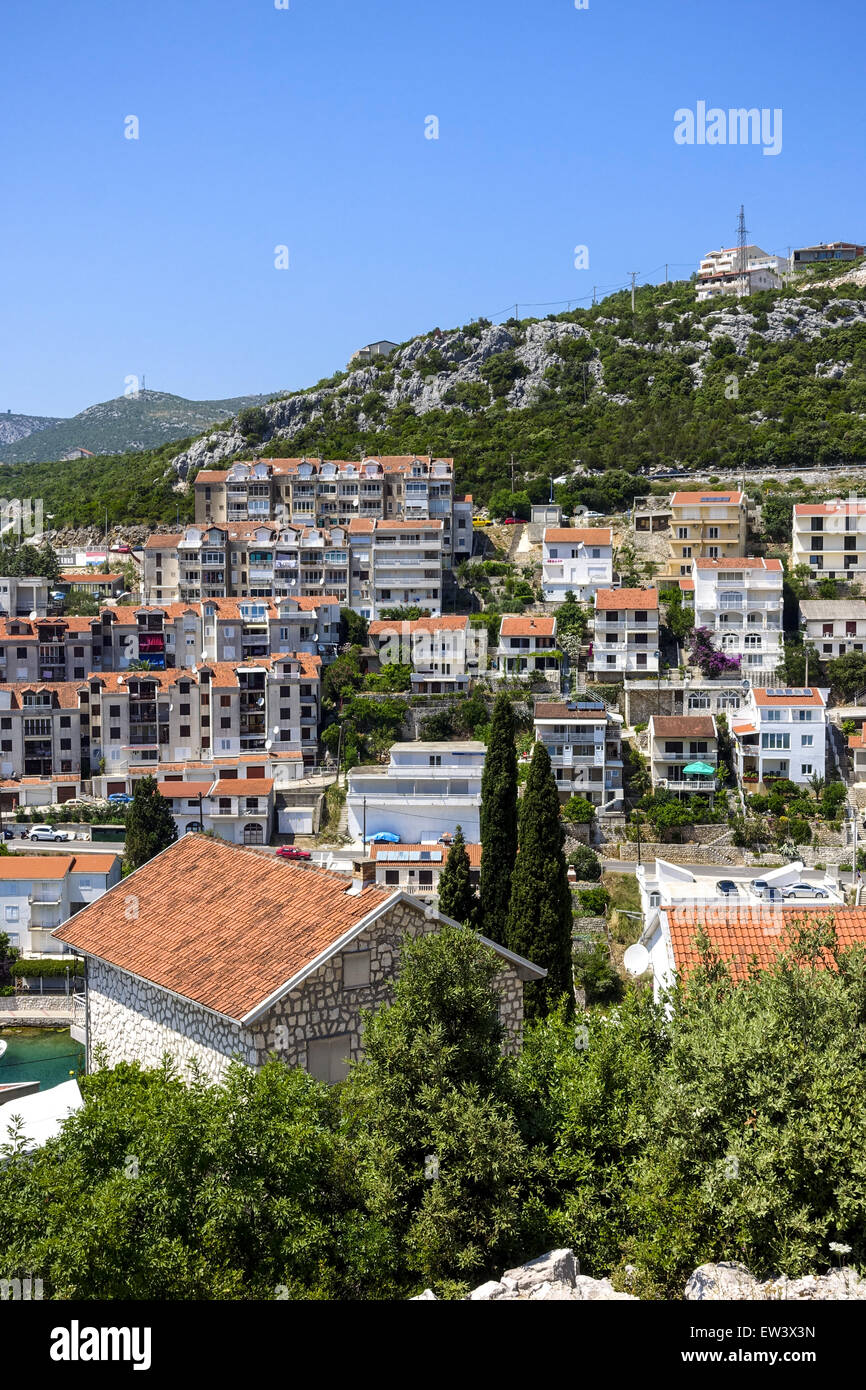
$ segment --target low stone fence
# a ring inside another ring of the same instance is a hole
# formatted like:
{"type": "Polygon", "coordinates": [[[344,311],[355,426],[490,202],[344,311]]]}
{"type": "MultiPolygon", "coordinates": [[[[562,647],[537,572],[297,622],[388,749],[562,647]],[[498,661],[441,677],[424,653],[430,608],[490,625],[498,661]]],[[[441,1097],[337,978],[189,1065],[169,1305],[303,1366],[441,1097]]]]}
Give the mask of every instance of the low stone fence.
{"type": "MultiPolygon", "coordinates": [[[[647,842],[642,839],[640,849],[642,863],[650,863],[657,858],[679,865],[735,865],[743,863],[743,851],[731,845],[710,846],[688,843],[684,844],[647,842]]],[[[604,846],[604,857],[627,862],[637,861],[637,842],[631,841],[604,846]]]]}
{"type": "Polygon", "coordinates": [[[74,996],[59,995],[20,994],[7,997],[0,997],[0,1027],[53,1027],[62,1028],[70,1026],[73,1020],[74,1004],[74,996]]]}

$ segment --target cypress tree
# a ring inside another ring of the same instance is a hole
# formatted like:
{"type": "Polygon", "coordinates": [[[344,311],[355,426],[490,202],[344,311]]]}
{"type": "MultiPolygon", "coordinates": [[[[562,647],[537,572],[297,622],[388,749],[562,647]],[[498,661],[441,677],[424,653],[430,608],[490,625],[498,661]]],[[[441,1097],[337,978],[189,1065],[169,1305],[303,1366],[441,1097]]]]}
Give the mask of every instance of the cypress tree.
{"type": "Polygon", "coordinates": [[[518,785],[514,719],[511,701],[502,691],[495,699],[481,786],[480,826],[482,850],[480,881],[479,926],[491,940],[504,944],[511,889],[511,881],[517,850],[517,795],[518,785]]]}
{"type": "Polygon", "coordinates": [[[543,1017],[565,997],[569,1016],[574,1010],[572,963],[572,901],[563,846],[564,838],[557,790],[548,752],[542,743],[536,742],[520,811],[519,850],[513,874],[506,940],[506,946],[547,970],[546,979],[525,985],[525,1007],[527,1020],[543,1017]]]}
{"type": "Polygon", "coordinates": [[[177,840],[177,829],[168,800],[161,795],[155,777],[147,776],[136,781],[133,792],[133,800],[128,810],[126,822],[125,858],[131,869],[136,869],[177,840]]]}
{"type": "Polygon", "coordinates": [[[463,924],[470,922],[474,914],[475,897],[471,879],[469,858],[461,826],[458,825],[447,859],[439,878],[438,896],[440,912],[463,924]]]}

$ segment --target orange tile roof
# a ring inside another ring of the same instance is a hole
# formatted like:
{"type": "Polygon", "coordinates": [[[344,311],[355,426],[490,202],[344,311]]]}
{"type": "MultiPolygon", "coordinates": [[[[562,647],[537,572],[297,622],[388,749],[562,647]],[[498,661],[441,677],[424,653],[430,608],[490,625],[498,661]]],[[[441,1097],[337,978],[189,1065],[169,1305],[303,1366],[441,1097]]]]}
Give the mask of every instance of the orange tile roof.
{"type": "Polygon", "coordinates": [[[595,609],[604,611],[609,610],[657,610],[659,605],[657,589],[627,588],[619,589],[600,589],[595,592],[595,609]]]}
{"type": "MultiPolygon", "coordinates": [[[[412,867],[444,867],[448,857],[450,846],[441,844],[394,844],[375,843],[368,846],[368,855],[375,860],[391,851],[423,852],[442,851],[442,860],[435,863],[428,861],[413,861],[410,865],[405,861],[387,861],[383,858],[382,862],[387,864],[389,868],[412,867]]],[[[482,847],[479,843],[465,843],[471,869],[480,867],[482,847]]]]}
{"type": "Polygon", "coordinates": [[[123,579],[122,575],[118,573],[104,573],[100,571],[70,572],[60,573],[58,583],[94,582],[109,583],[123,579]]]}
{"type": "MultiPolygon", "coordinates": [[[[376,519],[374,523],[374,531],[393,530],[429,530],[442,531],[444,524],[441,520],[430,519],[408,520],[388,520],[376,519]]],[[[353,520],[349,525],[350,529],[356,524],[353,520]]]]}
{"type": "Polygon", "coordinates": [[[175,548],[183,538],[183,533],[166,533],[150,536],[145,543],[145,550],[162,550],[175,548]]]}
{"type": "Polygon", "coordinates": [[[186,835],[56,930],[53,935],[73,947],[240,1023],[336,946],[343,936],[398,895],[370,884],[358,895],[347,895],[348,878],[204,836],[186,835]],[[125,916],[124,901],[131,892],[138,898],[139,914],[133,930],[125,916]],[[166,885],[174,883],[178,891],[166,893],[166,885]]]}
{"type": "Polygon", "coordinates": [[[109,874],[120,859],[118,855],[106,853],[79,853],[74,858],[72,873],[90,873],[109,874]]]}
{"type": "Polygon", "coordinates": [[[672,505],[684,505],[704,503],[727,504],[742,504],[743,494],[739,491],[714,491],[708,487],[704,492],[686,491],[678,491],[673,494],[672,505]]]}
{"type": "MultiPolygon", "coordinates": [[[[74,681],[44,682],[33,681],[7,682],[0,684],[0,689],[11,692],[13,696],[12,709],[24,709],[22,697],[25,692],[42,693],[49,692],[55,697],[48,708],[77,709],[79,705],[78,695],[81,683],[74,681]]],[[[34,707],[33,714],[38,715],[40,707],[34,707]]]]}
{"type": "Polygon", "coordinates": [[[676,970],[682,975],[699,963],[699,954],[694,944],[696,933],[703,928],[717,954],[730,964],[733,977],[740,980],[746,977],[750,960],[755,958],[759,966],[767,967],[785,946],[793,923],[833,921],[840,947],[866,946],[866,908],[821,907],[801,904],[787,904],[780,907],[733,907],[669,908],[664,910],[670,933],[676,970]]]}
{"type": "MultiPolygon", "coordinates": [[[[752,692],[755,703],[758,707],[777,707],[802,706],[825,707],[825,701],[819,690],[814,687],[808,687],[810,694],[804,695],[800,687],[800,692],[789,695],[769,695],[768,688],[753,688],[752,692]]],[[[786,687],[770,687],[769,689],[781,689],[786,687]]]]}
{"type": "Polygon", "coordinates": [[[376,620],[369,623],[368,630],[369,635],[376,636],[386,633],[391,634],[396,632],[412,634],[425,632],[432,633],[443,631],[458,631],[465,630],[469,622],[468,616],[449,616],[423,618],[415,620],[376,620]]]}
{"type": "Polygon", "coordinates": [[[866,513],[866,500],[856,499],[847,500],[839,499],[831,502],[816,504],[796,504],[793,508],[794,515],[806,517],[813,516],[842,515],[861,515],[866,513]]]}
{"type": "Polygon", "coordinates": [[[703,570],[733,570],[762,569],[766,571],[781,572],[783,567],[780,560],[761,557],[725,557],[721,558],[697,558],[695,562],[698,569],[703,570]]]}
{"type": "Polygon", "coordinates": [[[174,798],[182,798],[197,799],[200,794],[204,795],[208,794],[212,785],[212,778],[206,782],[188,781],[158,781],[157,786],[158,793],[167,799],[174,798]]]}
{"type": "Polygon", "coordinates": [[[15,854],[0,856],[0,880],[37,879],[63,879],[74,865],[74,857],[50,854],[42,856],[29,854],[15,854]]]}
{"type": "Polygon", "coordinates": [[[658,716],[651,716],[654,734],[669,737],[679,737],[716,738],[716,732],[713,717],[704,715],[686,716],[658,716]]]}
{"type": "Polygon", "coordinates": [[[224,779],[217,782],[210,792],[210,796],[266,796],[273,790],[274,784],[273,778],[236,778],[224,779]]]}
{"type": "Polygon", "coordinates": [[[755,734],[757,730],[754,724],[748,723],[732,722],[732,732],[737,735],[748,735],[755,734]]]}
{"type": "Polygon", "coordinates": [[[679,588],[685,592],[693,592],[695,589],[695,581],[690,579],[680,578],[679,583],[679,588]]]}
{"type": "Polygon", "coordinates": [[[849,748],[854,750],[863,748],[866,744],[866,740],[864,740],[864,735],[862,732],[858,734],[849,735],[847,742],[849,748]]]}
{"type": "Polygon", "coordinates": [[[507,615],[502,618],[500,635],[504,637],[511,636],[555,636],[556,616],[534,615],[525,616],[507,615]]]}
{"type": "MultiPolygon", "coordinates": [[[[157,669],[97,672],[90,673],[86,678],[87,683],[99,683],[108,691],[113,692],[127,688],[130,682],[135,681],[155,682],[160,690],[167,690],[184,681],[194,685],[198,684],[198,674],[190,669],[179,667],[162,670],[157,669]]],[[[85,682],[79,682],[76,688],[80,689],[85,682]]]]}
{"type": "Polygon", "coordinates": [[[544,543],[569,543],[589,545],[612,545],[612,532],[610,528],[573,528],[549,527],[544,530],[543,537],[544,543]]]}

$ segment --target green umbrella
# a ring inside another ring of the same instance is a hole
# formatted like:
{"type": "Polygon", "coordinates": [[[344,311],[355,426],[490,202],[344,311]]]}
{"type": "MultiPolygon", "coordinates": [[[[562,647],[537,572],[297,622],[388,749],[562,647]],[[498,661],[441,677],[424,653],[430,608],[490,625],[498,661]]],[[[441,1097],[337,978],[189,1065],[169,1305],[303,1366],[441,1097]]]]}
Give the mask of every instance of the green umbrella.
{"type": "Polygon", "coordinates": [[[698,761],[685,766],[684,771],[687,774],[694,774],[706,776],[714,775],[715,770],[713,767],[701,761],[698,761]]]}

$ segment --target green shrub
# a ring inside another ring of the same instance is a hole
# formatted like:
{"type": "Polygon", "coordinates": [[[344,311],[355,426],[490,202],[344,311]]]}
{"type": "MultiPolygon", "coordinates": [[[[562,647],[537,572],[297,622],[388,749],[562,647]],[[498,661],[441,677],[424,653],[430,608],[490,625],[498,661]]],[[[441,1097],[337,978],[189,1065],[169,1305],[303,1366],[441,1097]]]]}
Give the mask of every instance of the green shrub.
{"type": "Polygon", "coordinates": [[[599,917],[604,915],[611,896],[604,887],[600,885],[590,889],[579,889],[577,893],[580,914],[590,916],[599,917]]]}

